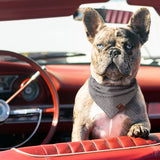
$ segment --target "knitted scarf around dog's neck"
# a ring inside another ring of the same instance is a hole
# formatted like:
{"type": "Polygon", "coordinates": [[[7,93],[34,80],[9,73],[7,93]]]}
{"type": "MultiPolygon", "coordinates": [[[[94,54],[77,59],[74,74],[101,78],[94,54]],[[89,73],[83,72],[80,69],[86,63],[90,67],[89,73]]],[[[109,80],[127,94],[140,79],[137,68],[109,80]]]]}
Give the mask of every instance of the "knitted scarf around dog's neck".
{"type": "Polygon", "coordinates": [[[90,75],[89,82],[89,92],[92,98],[97,105],[107,114],[110,119],[114,117],[120,110],[117,106],[121,105],[122,104],[124,106],[129,103],[136,94],[138,89],[138,85],[136,79],[129,85],[127,86],[107,86],[97,83],[97,81],[91,76],[90,75]]]}

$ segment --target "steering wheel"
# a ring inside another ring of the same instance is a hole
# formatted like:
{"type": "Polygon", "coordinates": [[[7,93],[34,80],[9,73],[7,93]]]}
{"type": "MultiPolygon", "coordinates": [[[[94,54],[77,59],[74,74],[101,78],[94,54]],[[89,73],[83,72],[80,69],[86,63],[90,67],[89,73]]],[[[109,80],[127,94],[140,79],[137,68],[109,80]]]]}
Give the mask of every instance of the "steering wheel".
{"type": "MultiPolygon", "coordinates": [[[[43,68],[31,59],[20,54],[14,52],[8,51],[2,51],[4,50],[0,51],[0,56],[9,56],[14,57],[18,59],[31,65],[33,69],[35,69],[37,72],[22,86],[20,88],[17,92],[6,101],[2,100],[0,100],[0,121],[3,122],[8,118],[11,113],[16,115],[29,113],[35,114],[39,113],[39,121],[41,121],[41,117],[44,110],[40,109],[41,108],[31,109],[19,109],[17,112],[16,110],[11,112],[10,109],[9,105],[8,103],[18,94],[30,83],[40,75],[43,78],[47,85],[51,94],[52,98],[53,104],[52,108],[48,108],[44,111],[49,110],[53,115],[51,126],[47,135],[44,139],[42,143],[43,144],[45,144],[49,142],[52,138],[56,128],[58,122],[59,114],[59,106],[58,95],[53,83],[47,73],[45,71],[43,66],[43,68]]],[[[38,122],[36,127],[40,126],[39,125],[38,122]]],[[[36,132],[37,128],[36,128],[33,133],[36,132]]],[[[33,136],[32,134],[31,138],[33,136]]],[[[11,146],[14,147],[16,146],[11,146]]],[[[18,146],[19,148],[19,145],[18,146]]]]}

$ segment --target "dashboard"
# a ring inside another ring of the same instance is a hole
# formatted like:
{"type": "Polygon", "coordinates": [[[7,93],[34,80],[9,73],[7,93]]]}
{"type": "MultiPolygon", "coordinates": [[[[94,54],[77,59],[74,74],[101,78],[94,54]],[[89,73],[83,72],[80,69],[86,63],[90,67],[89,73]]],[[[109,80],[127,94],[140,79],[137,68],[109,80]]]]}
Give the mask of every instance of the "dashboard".
{"type": "MultiPolygon", "coordinates": [[[[0,99],[6,100],[6,98],[10,98],[8,97],[12,95],[10,94],[13,94],[14,88],[19,88],[16,86],[18,86],[20,81],[21,77],[18,75],[1,75],[0,78],[0,99]]],[[[37,99],[40,93],[40,87],[37,81],[35,81],[30,84],[22,91],[21,95],[22,99],[28,102],[29,102],[33,101],[37,99]]],[[[23,81],[20,86],[21,87],[25,82],[26,81],[23,81]]],[[[23,77],[24,79],[24,76],[23,77]]],[[[27,79],[26,80],[27,82],[27,79]]]]}
{"type": "Polygon", "coordinates": [[[0,94],[2,94],[8,92],[6,93],[10,92],[14,81],[16,81],[14,80],[18,78],[18,76],[16,75],[0,75],[0,94]]]}

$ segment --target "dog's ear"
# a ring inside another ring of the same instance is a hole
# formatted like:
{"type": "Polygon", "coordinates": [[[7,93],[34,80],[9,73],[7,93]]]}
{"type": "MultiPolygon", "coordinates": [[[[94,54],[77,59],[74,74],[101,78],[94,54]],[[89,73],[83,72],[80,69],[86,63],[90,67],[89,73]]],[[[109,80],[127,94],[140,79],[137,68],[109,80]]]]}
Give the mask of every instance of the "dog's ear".
{"type": "Polygon", "coordinates": [[[131,18],[128,24],[129,28],[130,26],[134,32],[138,35],[141,42],[141,44],[143,44],[148,40],[148,36],[150,28],[151,19],[150,18],[150,14],[147,8],[141,8],[136,12],[135,13],[131,18]]]}
{"type": "Polygon", "coordinates": [[[94,9],[90,8],[86,8],[83,14],[83,22],[84,24],[87,37],[90,42],[93,43],[94,39],[95,36],[97,32],[105,26],[104,22],[102,18],[98,12],[94,9]]]}

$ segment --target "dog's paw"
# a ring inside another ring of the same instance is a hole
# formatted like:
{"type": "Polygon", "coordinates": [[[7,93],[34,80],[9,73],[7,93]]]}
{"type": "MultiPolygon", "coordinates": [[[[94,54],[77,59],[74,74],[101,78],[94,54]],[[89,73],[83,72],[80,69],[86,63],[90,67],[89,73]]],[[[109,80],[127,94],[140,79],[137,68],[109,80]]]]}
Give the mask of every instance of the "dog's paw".
{"type": "Polygon", "coordinates": [[[147,138],[149,134],[149,133],[148,129],[141,124],[136,124],[132,125],[127,135],[129,136],[136,137],[147,138]]]}

